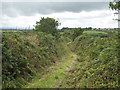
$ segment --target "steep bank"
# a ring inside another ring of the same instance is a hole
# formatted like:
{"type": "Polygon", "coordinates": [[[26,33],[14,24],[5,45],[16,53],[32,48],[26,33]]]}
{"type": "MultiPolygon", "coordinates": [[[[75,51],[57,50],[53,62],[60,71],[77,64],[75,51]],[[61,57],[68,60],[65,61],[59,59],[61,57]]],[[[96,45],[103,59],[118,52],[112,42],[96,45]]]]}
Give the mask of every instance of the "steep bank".
{"type": "Polygon", "coordinates": [[[118,55],[119,49],[119,36],[118,31],[84,31],[84,32],[81,36],[77,37],[74,41],[69,44],[69,46],[72,50],[73,52],[77,54],[78,58],[76,63],[72,69],[68,71],[67,75],[63,80],[58,86],[58,87],[65,88],[102,88],[112,88],[119,87],[119,82],[118,84],[119,76],[118,69],[119,63],[118,61],[119,57],[119,53],[118,55]]]}
{"type": "Polygon", "coordinates": [[[3,33],[3,39],[2,48],[3,46],[2,55],[2,74],[3,84],[3,88],[10,88],[16,87],[18,88],[26,84],[32,80],[34,76],[36,76],[38,73],[42,75],[43,71],[47,68],[53,64],[57,62],[67,54],[66,50],[64,48],[63,43],[64,45],[64,40],[61,38],[58,39],[50,34],[46,34],[41,32],[36,32],[31,31],[27,32],[21,32],[11,33],[3,33]]]}

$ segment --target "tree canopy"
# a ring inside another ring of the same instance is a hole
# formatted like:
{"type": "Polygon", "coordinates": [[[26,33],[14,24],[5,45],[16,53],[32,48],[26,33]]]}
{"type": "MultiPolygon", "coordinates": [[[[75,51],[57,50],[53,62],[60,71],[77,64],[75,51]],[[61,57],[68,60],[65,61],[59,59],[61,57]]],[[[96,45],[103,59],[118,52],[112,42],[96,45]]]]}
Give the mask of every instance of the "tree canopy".
{"type": "MultiPolygon", "coordinates": [[[[120,10],[120,1],[119,0],[115,0],[109,3],[109,7],[113,10],[117,11],[117,12],[113,14],[118,14],[119,16],[120,10]]],[[[116,19],[114,20],[120,21],[120,19],[116,19]]]]}
{"type": "Polygon", "coordinates": [[[45,18],[43,17],[39,20],[41,21],[37,21],[35,26],[35,30],[41,31],[49,34],[55,35],[57,31],[57,27],[60,25],[59,21],[54,19],[55,18],[48,18],[50,17],[45,18]]]}
{"type": "Polygon", "coordinates": [[[114,0],[114,1],[109,3],[109,7],[113,10],[120,10],[120,1],[118,0],[114,0]]]}

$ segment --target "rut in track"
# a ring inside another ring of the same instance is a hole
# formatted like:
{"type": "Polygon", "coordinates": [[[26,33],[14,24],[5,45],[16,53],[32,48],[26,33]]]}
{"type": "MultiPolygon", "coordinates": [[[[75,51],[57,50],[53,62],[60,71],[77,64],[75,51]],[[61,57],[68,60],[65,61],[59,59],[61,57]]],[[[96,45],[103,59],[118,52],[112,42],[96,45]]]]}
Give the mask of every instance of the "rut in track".
{"type": "Polygon", "coordinates": [[[64,57],[61,61],[56,63],[56,64],[52,66],[47,69],[48,72],[40,78],[36,78],[35,80],[24,87],[25,88],[55,88],[60,81],[61,83],[62,78],[63,80],[66,75],[68,70],[70,70],[74,64],[77,58],[77,55],[74,53],[66,46],[66,51],[67,49],[69,53],[67,53],[69,54],[65,56],[67,57],[64,57]]]}

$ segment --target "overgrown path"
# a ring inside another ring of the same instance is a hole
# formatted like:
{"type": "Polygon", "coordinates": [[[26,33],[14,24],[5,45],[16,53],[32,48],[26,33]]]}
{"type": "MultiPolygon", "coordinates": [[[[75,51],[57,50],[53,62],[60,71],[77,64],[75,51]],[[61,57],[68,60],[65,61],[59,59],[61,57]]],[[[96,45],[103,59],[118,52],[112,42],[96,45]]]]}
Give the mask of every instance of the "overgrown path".
{"type": "Polygon", "coordinates": [[[48,68],[47,72],[48,70],[47,74],[43,75],[42,78],[37,78],[30,83],[26,86],[23,88],[53,88],[57,86],[61,80],[65,77],[67,73],[66,72],[71,69],[74,64],[77,58],[77,55],[72,52],[69,50],[69,54],[65,57],[59,62],[58,62],[54,65],[49,68],[48,68]]]}

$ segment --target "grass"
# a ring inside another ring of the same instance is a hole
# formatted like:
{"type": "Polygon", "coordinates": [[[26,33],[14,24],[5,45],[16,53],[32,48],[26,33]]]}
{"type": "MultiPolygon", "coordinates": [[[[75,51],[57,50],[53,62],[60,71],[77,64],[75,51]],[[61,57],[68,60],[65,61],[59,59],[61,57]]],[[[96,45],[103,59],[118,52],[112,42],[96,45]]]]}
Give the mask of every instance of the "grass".
{"type": "Polygon", "coordinates": [[[62,61],[57,63],[53,66],[52,66],[48,69],[46,74],[41,77],[43,78],[39,78],[39,74],[32,82],[33,83],[30,83],[23,88],[34,88],[32,87],[37,88],[52,88],[56,86],[57,86],[58,83],[66,76],[65,72],[69,70],[70,67],[72,67],[73,63],[76,59],[77,56],[73,53],[69,52],[69,55],[62,60],[60,60],[62,61]]]}
{"type": "Polygon", "coordinates": [[[89,34],[108,34],[106,32],[102,31],[85,31],[82,33],[86,34],[84,33],[89,34]]]}

